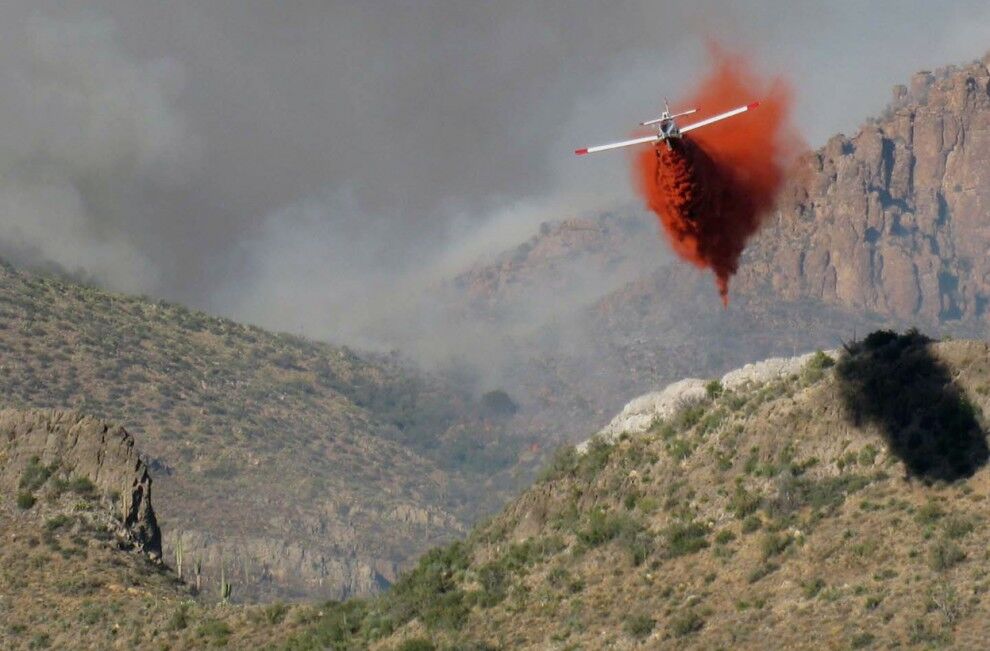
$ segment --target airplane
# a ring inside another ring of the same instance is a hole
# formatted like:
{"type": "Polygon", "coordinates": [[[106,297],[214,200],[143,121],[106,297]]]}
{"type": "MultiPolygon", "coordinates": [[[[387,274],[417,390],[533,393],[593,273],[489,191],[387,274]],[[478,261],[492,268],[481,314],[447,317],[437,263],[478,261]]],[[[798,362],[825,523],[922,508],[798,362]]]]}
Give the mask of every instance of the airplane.
{"type": "Polygon", "coordinates": [[[649,126],[656,125],[657,133],[653,135],[624,141],[583,148],[575,150],[575,154],[580,156],[603,151],[642,144],[666,141],[667,146],[671,148],[671,140],[681,138],[683,134],[756,108],[760,102],[754,102],[728,111],[700,121],[682,128],[678,128],[675,119],[681,117],[695,113],[700,109],[695,108],[671,115],[668,102],[664,100],[664,111],[660,117],[640,123],[641,126],[649,126]]]}

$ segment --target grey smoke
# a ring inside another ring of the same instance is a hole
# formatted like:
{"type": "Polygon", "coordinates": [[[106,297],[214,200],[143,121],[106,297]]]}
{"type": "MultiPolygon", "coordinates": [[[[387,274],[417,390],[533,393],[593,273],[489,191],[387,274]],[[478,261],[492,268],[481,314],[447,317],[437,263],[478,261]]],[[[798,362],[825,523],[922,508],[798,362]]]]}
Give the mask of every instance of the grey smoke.
{"type": "MultiPolygon", "coordinates": [[[[798,91],[797,119],[812,146],[836,131],[848,132],[887,103],[891,84],[904,82],[915,69],[981,57],[990,44],[990,11],[983,2],[691,2],[376,2],[148,1],[100,0],[74,5],[48,0],[9,0],[0,11],[0,256],[28,266],[62,269],[114,288],[177,300],[277,328],[367,346],[402,346],[429,360],[461,336],[468,351],[491,333],[467,337],[431,309],[431,289],[473,261],[523,241],[544,221],[634,204],[624,158],[575,159],[573,147],[628,134],[629,127],[654,112],[663,93],[678,97],[703,70],[705,37],[714,36],[749,53],[765,71],[790,77],[798,91]]],[[[637,270],[625,269],[614,278],[596,278],[561,304],[532,297],[518,327],[532,329],[607,290],[637,270]]],[[[637,254],[646,269],[656,260],[637,254]]]]}

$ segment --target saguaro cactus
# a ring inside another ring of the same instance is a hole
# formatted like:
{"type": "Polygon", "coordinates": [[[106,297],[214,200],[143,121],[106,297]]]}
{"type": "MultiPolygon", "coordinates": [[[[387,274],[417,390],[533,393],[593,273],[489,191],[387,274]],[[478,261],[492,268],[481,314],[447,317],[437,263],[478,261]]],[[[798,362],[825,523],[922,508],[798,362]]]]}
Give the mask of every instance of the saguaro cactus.
{"type": "Polygon", "coordinates": [[[181,581],[183,570],[183,564],[184,552],[182,539],[181,535],[177,538],[174,555],[175,554],[176,569],[178,577],[181,581]]]}
{"type": "Polygon", "coordinates": [[[221,556],[221,575],[219,591],[221,602],[225,604],[229,602],[232,588],[230,583],[226,581],[225,568],[225,564],[223,559],[221,556]]]}

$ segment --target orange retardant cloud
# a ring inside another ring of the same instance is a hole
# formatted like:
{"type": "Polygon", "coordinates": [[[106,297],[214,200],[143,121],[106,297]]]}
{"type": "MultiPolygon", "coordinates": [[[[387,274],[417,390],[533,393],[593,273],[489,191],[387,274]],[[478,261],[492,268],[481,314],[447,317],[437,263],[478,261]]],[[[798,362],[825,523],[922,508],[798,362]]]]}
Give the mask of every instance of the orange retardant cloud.
{"type": "Polygon", "coordinates": [[[804,147],[791,121],[793,95],[789,85],[780,79],[768,80],[753,71],[746,60],[713,45],[710,49],[712,68],[691,96],[675,105],[674,110],[699,107],[700,113],[678,120],[681,127],[735,107],[759,101],[759,106],[747,112],[688,133],[680,140],[672,140],[635,153],[634,168],[636,186],[650,209],[657,214],[674,251],[682,258],[700,267],[712,269],[723,302],[727,305],[729,280],[737,271],[740,257],[749,238],[756,232],[771,209],[784,180],[786,170],[804,147]]]}

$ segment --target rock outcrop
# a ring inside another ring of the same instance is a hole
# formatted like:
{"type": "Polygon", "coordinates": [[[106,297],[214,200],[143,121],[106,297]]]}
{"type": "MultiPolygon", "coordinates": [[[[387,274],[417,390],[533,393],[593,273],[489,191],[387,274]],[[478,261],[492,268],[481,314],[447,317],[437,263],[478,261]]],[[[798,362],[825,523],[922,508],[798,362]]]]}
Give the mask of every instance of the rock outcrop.
{"type": "MultiPolygon", "coordinates": [[[[710,381],[696,378],[688,378],[674,382],[659,390],[640,396],[629,402],[597,435],[611,442],[623,433],[636,434],[647,431],[657,419],[667,419],[686,404],[704,399],[707,394],[707,386],[710,381]]],[[[776,357],[749,364],[724,374],[718,381],[722,389],[734,390],[757,385],[798,375],[817,353],[807,353],[802,355],[785,358],[776,357]]],[[[587,449],[588,440],[577,446],[580,453],[587,449]]],[[[836,356],[838,351],[832,350],[825,354],[836,356]]]]}
{"type": "Polygon", "coordinates": [[[736,287],[742,292],[752,294],[769,292],[786,299],[810,298],[857,310],[869,310],[891,318],[929,323],[961,321],[985,325],[990,319],[990,174],[990,54],[982,62],[915,74],[909,86],[895,86],[893,102],[882,117],[867,123],[853,138],[836,135],[822,148],[802,160],[780,202],[777,216],[748,250],[736,287]]]}
{"type": "Polygon", "coordinates": [[[114,511],[120,523],[119,535],[153,558],[161,558],[161,534],[151,502],[151,478],[135,447],[134,439],[122,427],[114,426],[74,411],[42,410],[23,411],[7,409],[0,412],[0,485],[10,496],[22,488],[22,478],[29,465],[39,465],[51,473],[60,472],[70,477],[89,480],[98,492],[115,502],[114,511]]]}

